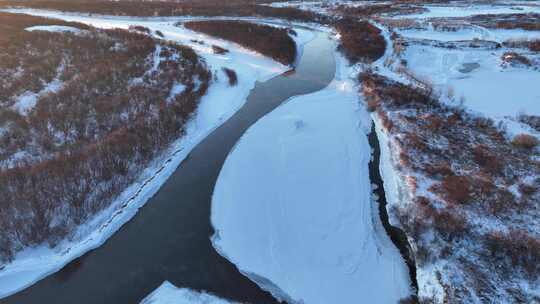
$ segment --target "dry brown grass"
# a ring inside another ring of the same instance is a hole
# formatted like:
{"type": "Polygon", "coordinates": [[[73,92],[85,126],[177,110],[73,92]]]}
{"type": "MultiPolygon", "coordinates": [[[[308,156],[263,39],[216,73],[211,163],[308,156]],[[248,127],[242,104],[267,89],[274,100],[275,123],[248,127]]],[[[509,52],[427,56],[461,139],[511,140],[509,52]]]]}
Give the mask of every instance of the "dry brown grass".
{"type": "Polygon", "coordinates": [[[225,54],[229,52],[230,51],[226,49],[218,46],[216,45],[212,45],[212,49],[214,54],[218,54],[221,55],[225,54]]]}
{"type": "Polygon", "coordinates": [[[70,26],[82,29],[88,29],[88,26],[80,23],[71,22],[67,22],[60,20],[36,17],[27,15],[23,15],[0,12],[0,48],[8,47],[8,44],[14,39],[21,39],[28,38],[34,34],[31,33],[24,30],[25,28],[37,25],[59,25],[70,26]]]}
{"type": "Polygon", "coordinates": [[[462,204],[466,203],[470,201],[472,197],[471,183],[469,178],[465,176],[453,175],[445,176],[436,191],[440,193],[449,203],[456,204],[462,204]]]}
{"type": "Polygon", "coordinates": [[[183,23],[186,28],[220,38],[235,42],[245,47],[260,53],[286,65],[291,65],[296,61],[297,50],[295,41],[290,37],[287,29],[278,28],[271,26],[241,21],[221,20],[212,20],[210,21],[196,21],[183,23]]]}
{"type": "Polygon", "coordinates": [[[230,86],[234,86],[237,85],[238,81],[237,73],[234,70],[227,68],[224,67],[223,70],[226,75],[227,75],[229,84],[230,86]]]}
{"type": "MultiPolygon", "coordinates": [[[[0,135],[0,236],[0,261],[9,260],[15,251],[28,246],[48,243],[53,246],[80,224],[85,222],[95,213],[107,207],[121,191],[133,181],[149,162],[185,132],[184,126],[197,107],[200,99],[207,91],[211,75],[205,64],[191,48],[157,41],[147,35],[123,30],[99,30],[83,26],[88,31],[82,35],[66,33],[24,32],[25,27],[37,24],[67,24],[56,20],[0,13],[2,20],[10,20],[9,28],[20,35],[8,36],[8,44],[0,49],[0,117],[0,126],[9,125],[0,135]],[[20,93],[29,90],[39,92],[44,84],[57,77],[63,86],[56,92],[41,96],[31,110],[24,115],[10,109],[20,93]],[[159,55],[161,60],[158,70],[148,73],[152,66],[158,42],[161,46],[159,55]],[[9,160],[18,150],[27,152],[24,159],[14,162],[9,160]],[[171,96],[173,86],[179,83],[185,85],[185,91],[171,96]]],[[[7,27],[0,25],[0,32],[7,27]]]]}
{"type": "Polygon", "coordinates": [[[367,21],[361,21],[351,18],[345,18],[338,21],[335,26],[339,34],[341,35],[339,49],[343,52],[350,62],[354,63],[363,62],[372,62],[383,56],[386,49],[386,42],[379,29],[367,21]]]}
{"type": "Polygon", "coordinates": [[[136,1],[124,0],[116,1],[98,0],[94,1],[90,0],[42,0],[36,1],[14,0],[5,0],[0,2],[0,6],[18,6],[31,8],[48,9],[71,12],[82,12],[107,15],[130,16],[245,16],[250,16],[273,17],[296,21],[319,22],[329,22],[327,17],[311,12],[304,11],[299,9],[286,7],[280,8],[258,5],[252,0],[206,0],[202,1],[196,0],[168,1],[136,1]]]}
{"type": "Polygon", "coordinates": [[[525,134],[519,134],[513,138],[512,143],[514,146],[519,148],[531,150],[538,146],[540,142],[537,138],[531,135],[525,134]]]}
{"type": "MultiPolygon", "coordinates": [[[[507,233],[498,232],[490,234],[485,241],[487,249],[490,255],[500,263],[509,265],[499,270],[507,270],[511,268],[515,271],[522,271],[533,280],[539,279],[540,273],[540,240],[524,231],[518,230],[512,230],[507,233]]],[[[513,273],[502,273],[508,277],[513,273]]]]}

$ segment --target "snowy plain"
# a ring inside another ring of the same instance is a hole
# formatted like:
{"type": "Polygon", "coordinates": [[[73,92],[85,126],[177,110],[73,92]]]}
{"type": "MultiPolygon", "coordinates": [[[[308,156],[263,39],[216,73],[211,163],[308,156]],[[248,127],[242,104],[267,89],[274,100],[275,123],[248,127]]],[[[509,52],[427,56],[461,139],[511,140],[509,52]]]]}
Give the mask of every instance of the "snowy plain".
{"type": "Polygon", "coordinates": [[[540,31],[516,29],[494,29],[465,23],[451,18],[485,14],[540,13],[540,2],[536,1],[521,2],[517,1],[508,1],[504,5],[499,2],[493,5],[473,5],[467,4],[424,6],[430,11],[419,14],[399,15],[391,18],[407,18],[418,22],[421,28],[399,28],[391,29],[403,38],[407,46],[398,52],[394,52],[390,32],[382,23],[377,25],[385,35],[388,46],[386,56],[376,64],[378,73],[400,82],[418,85],[417,79],[432,86],[441,96],[442,101],[461,106],[472,114],[491,118],[505,130],[509,140],[518,134],[529,134],[540,138],[540,133],[518,120],[519,115],[540,115],[540,91],[533,84],[540,83],[540,71],[533,66],[506,64],[502,58],[505,52],[512,51],[527,56],[536,66],[540,60],[539,55],[524,48],[495,47],[496,43],[502,43],[508,41],[518,41],[522,42],[540,39],[540,31]],[[447,18],[445,22],[454,30],[446,30],[436,29],[432,24],[431,18],[447,18]],[[468,42],[477,43],[479,47],[464,47],[468,42]],[[406,73],[400,71],[404,66],[406,73]],[[399,62],[405,63],[400,68],[399,62]],[[411,81],[411,74],[415,80],[411,81]]]}
{"type": "MultiPolygon", "coordinates": [[[[540,115],[540,92],[534,84],[540,83],[540,70],[531,67],[505,64],[502,59],[505,52],[512,51],[521,53],[538,62],[538,56],[525,49],[495,48],[448,48],[437,46],[436,42],[472,41],[479,39],[501,43],[509,40],[526,41],[540,39],[540,31],[529,31],[518,29],[493,29],[470,25],[459,28],[455,31],[442,31],[434,29],[428,22],[427,28],[422,30],[412,29],[400,30],[396,31],[410,41],[400,58],[405,60],[407,69],[417,77],[427,81],[443,94],[443,100],[463,103],[464,108],[477,115],[489,117],[502,124],[510,138],[517,134],[526,133],[540,137],[538,133],[525,124],[518,122],[517,117],[522,114],[533,115],[540,115]]],[[[487,8],[479,7],[440,7],[438,13],[456,12],[484,13],[487,8]]],[[[498,14],[507,13],[512,6],[500,7],[496,6],[490,9],[490,13],[498,14]]],[[[538,12],[539,6],[524,6],[518,12],[525,13],[538,12]]],[[[418,21],[424,22],[420,16],[416,16],[418,21]]],[[[450,13],[446,16],[452,17],[456,14],[450,13]]]]}
{"type": "Polygon", "coordinates": [[[368,173],[371,151],[367,138],[371,123],[370,117],[359,99],[353,76],[357,74],[340,55],[336,55],[337,70],[334,81],[326,88],[316,93],[294,97],[261,119],[247,131],[229,155],[218,178],[213,197],[211,220],[216,232],[212,241],[217,251],[236,265],[240,271],[277,298],[292,303],[356,303],[360,300],[371,303],[393,303],[411,294],[408,270],[398,250],[394,247],[381,225],[368,173]]]}
{"type": "Polygon", "coordinates": [[[540,115],[540,91],[531,83],[540,83],[540,72],[522,67],[512,67],[502,68],[501,63],[501,58],[505,50],[492,50],[450,49],[419,45],[412,45],[405,51],[404,58],[408,64],[408,68],[421,77],[428,78],[437,86],[445,88],[452,87],[457,97],[465,97],[465,106],[474,111],[493,117],[503,117],[507,115],[515,116],[521,112],[526,112],[532,115],[540,115]],[[468,64],[475,64],[477,68],[469,72],[464,68],[468,64]]]}
{"type": "Polygon", "coordinates": [[[519,29],[489,29],[473,26],[472,26],[455,31],[439,31],[432,29],[420,30],[414,29],[400,30],[396,31],[401,35],[407,38],[443,41],[459,41],[479,39],[484,40],[493,41],[501,43],[510,39],[521,40],[531,40],[540,39],[540,31],[527,31],[519,29]]]}
{"type": "Polygon", "coordinates": [[[512,14],[528,12],[540,13],[540,5],[532,6],[536,2],[531,0],[530,4],[524,5],[502,5],[498,4],[492,5],[473,5],[465,3],[462,5],[451,6],[443,5],[424,5],[423,7],[428,10],[419,14],[401,15],[395,18],[421,19],[434,18],[441,18],[466,17],[475,15],[490,14],[512,14]]]}
{"type": "MultiPolygon", "coordinates": [[[[14,261],[5,265],[0,265],[0,298],[8,296],[29,286],[41,279],[59,270],[71,261],[100,246],[124,224],[134,217],[139,209],[152,197],[196,145],[237,111],[244,104],[249,93],[257,81],[265,81],[286,71],[290,68],[233,43],[196,33],[173,24],[186,18],[152,19],[95,17],[40,10],[25,10],[12,9],[8,11],[83,23],[99,28],[118,28],[127,29],[131,25],[142,25],[154,31],[160,31],[165,35],[164,39],[191,46],[207,63],[209,68],[217,77],[211,85],[207,94],[202,99],[194,116],[188,125],[186,135],[176,141],[143,171],[137,181],[129,187],[106,209],[98,214],[90,221],[79,228],[69,240],[65,240],[52,249],[44,245],[23,250],[16,255],[14,261]],[[229,86],[227,76],[222,72],[223,67],[231,68],[238,73],[238,84],[233,87],[229,86]],[[231,51],[223,56],[212,53],[212,45],[217,45],[231,51]],[[192,41],[203,41],[204,45],[192,41]]],[[[294,37],[300,48],[312,39],[315,35],[306,29],[297,28],[298,36],[294,37]]]]}
{"type": "Polygon", "coordinates": [[[178,288],[166,280],[162,285],[142,300],[140,304],[236,304],[204,292],[199,292],[184,288],[178,288]]]}

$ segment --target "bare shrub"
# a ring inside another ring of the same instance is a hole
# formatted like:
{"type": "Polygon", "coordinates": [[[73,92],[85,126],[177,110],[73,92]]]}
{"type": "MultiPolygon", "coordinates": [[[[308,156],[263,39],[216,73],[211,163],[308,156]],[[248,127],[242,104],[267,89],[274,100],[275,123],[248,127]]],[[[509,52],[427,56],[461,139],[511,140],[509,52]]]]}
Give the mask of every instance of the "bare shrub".
{"type": "Polygon", "coordinates": [[[129,30],[141,32],[147,34],[151,34],[151,30],[148,28],[143,26],[135,25],[131,25],[133,26],[129,26],[129,30]]]}
{"type": "Polygon", "coordinates": [[[471,200],[472,196],[471,195],[470,182],[468,178],[464,176],[454,175],[449,175],[444,177],[441,183],[435,188],[435,192],[437,192],[451,204],[461,204],[466,203],[471,200]]]}
{"type": "Polygon", "coordinates": [[[287,29],[278,28],[267,25],[257,24],[243,21],[221,20],[212,20],[210,21],[196,21],[184,23],[184,26],[189,29],[207,34],[212,36],[229,40],[260,53],[286,65],[291,65],[295,62],[297,53],[296,43],[289,35],[287,29]]]}
{"type": "Polygon", "coordinates": [[[367,102],[367,109],[369,112],[373,112],[377,110],[377,108],[379,105],[381,101],[379,99],[375,98],[370,98],[367,102]]]}
{"type": "Polygon", "coordinates": [[[341,36],[339,48],[345,55],[349,61],[353,63],[364,62],[372,62],[378,59],[384,55],[386,48],[386,42],[379,29],[367,21],[361,21],[351,18],[345,18],[338,21],[335,25],[336,29],[341,36]]]}
{"type": "Polygon", "coordinates": [[[514,146],[519,148],[531,150],[538,146],[540,142],[537,138],[531,135],[525,134],[519,134],[513,138],[512,143],[514,146]]]}
{"type": "Polygon", "coordinates": [[[538,192],[538,188],[537,186],[523,183],[521,183],[518,188],[522,195],[528,196],[532,195],[537,192],[538,192]]]}
{"type": "Polygon", "coordinates": [[[526,66],[530,66],[531,65],[531,61],[526,57],[522,55],[515,52],[505,52],[502,56],[502,61],[511,64],[521,64],[526,66]]]}
{"type": "Polygon", "coordinates": [[[433,224],[437,232],[442,236],[449,241],[462,237],[466,233],[468,229],[468,224],[466,218],[454,210],[445,210],[435,213],[433,220],[433,224]]]}
{"type": "Polygon", "coordinates": [[[514,48],[527,48],[531,51],[536,52],[540,52],[540,40],[516,39],[510,39],[508,40],[503,42],[503,45],[507,47],[514,48]]]}
{"type": "Polygon", "coordinates": [[[417,297],[415,296],[410,296],[406,298],[404,298],[399,300],[398,304],[418,304],[419,302],[417,297]]]}
{"type": "Polygon", "coordinates": [[[378,116],[382,123],[382,125],[385,129],[386,130],[390,132],[393,129],[394,125],[392,121],[385,112],[381,110],[377,110],[377,112],[378,116]]]}
{"type": "Polygon", "coordinates": [[[510,29],[522,29],[532,31],[540,30],[540,14],[534,13],[523,14],[522,12],[517,14],[488,14],[476,15],[469,18],[473,24],[491,28],[510,29]]]}
{"type": "Polygon", "coordinates": [[[396,19],[385,19],[384,21],[385,25],[395,29],[397,28],[402,29],[406,29],[411,28],[420,27],[420,22],[416,20],[412,19],[400,18],[396,19]]]}
{"type": "Polygon", "coordinates": [[[540,132],[540,116],[533,115],[529,115],[521,114],[518,118],[520,122],[527,124],[529,126],[535,130],[539,132],[540,132]]]}
{"type": "Polygon", "coordinates": [[[446,176],[452,175],[453,173],[449,163],[445,162],[437,162],[435,163],[429,163],[424,166],[423,169],[429,176],[435,179],[439,179],[439,180],[446,176]]]}
{"type": "Polygon", "coordinates": [[[474,159],[477,164],[484,170],[492,174],[499,174],[502,169],[502,164],[496,156],[490,153],[488,147],[483,145],[479,145],[474,148],[474,159]]]}
{"type": "Polygon", "coordinates": [[[320,14],[291,7],[273,7],[265,5],[259,5],[251,0],[207,0],[203,1],[197,0],[167,1],[124,1],[89,0],[67,1],[48,0],[32,1],[4,0],[0,2],[0,6],[11,7],[15,6],[42,9],[47,9],[71,12],[81,12],[105,15],[134,16],[239,16],[255,16],[280,18],[293,21],[318,22],[328,23],[330,18],[320,14]]]}
{"type": "Polygon", "coordinates": [[[540,275],[540,240],[524,231],[520,230],[512,230],[508,233],[500,232],[495,232],[487,235],[485,241],[486,247],[492,258],[506,266],[498,268],[501,271],[506,271],[501,275],[508,276],[511,274],[506,272],[516,268],[521,271],[533,280],[537,280],[540,275]]]}
{"type": "Polygon", "coordinates": [[[540,52],[540,40],[533,40],[535,41],[530,41],[528,45],[528,48],[532,51],[536,52],[540,52]]]}
{"type": "Polygon", "coordinates": [[[229,85],[231,86],[235,86],[238,82],[237,74],[234,70],[227,68],[224,67],[222,70],[227,76],[229,80],[229,85]]]}
{"type": "MultiPolygon", "coordinates": [[[[6,47],[5,43],[12,41],[12,39],[16,39],[26,37],[35,36],[38,34],[25,31],[24,29],[31,26],[40,25],[62,25],[69,26],[81,29],[89,29],[89,26],[81,23],[71,22],[67,22],[60,20],[36,17],[28,15],[13,14],[0,12],[0,18],[2,21],[0,24],[0,47],[6,47]]],[[[21,4],[20,2],[16,2],[21,4]]]]}
{"type": "Polygon", "coordinates": [[[229,52],[230,51],[226,49],[216,45],[212,45],[212,49],[215,54],[217,54],[221,55],[225,54],[229,52]]]}
{"type": "Polygon", "coordinates": [[[404,137],[404,142],[407,149],[412,149],[422,152],[420,151],[424,151],[427,149],[427,145],[423,138],[421,138],[418,134],[412,133],[407,133],[404,137]]]}
{"type": "Polygon", "coordinates": [[[394,3],[390,4],[376,4],[356,6],[352,6],[345,4],[339,5],[332,10],[342,16],[358,18],[362,18],[375,17],[383,14],[398,15],[402,14],[403,15],[408,14],[419,13],[426,10],[423,7],[415,5],[406,4],[402,5],[399,3],[394,3]]]}
{"type": "Polygon", "coordinates": [[[391,81],[383,77],[367,71],[359,74],[359,79],[362,84],[362,89],[368,103],[374,99],[383,101],[386,106],[393,106],[402,108],[415,105],[426,106],[437,106],[438,102],[433,98],[433,90],[430,88],[424,88],[414,87],[391,81]]]}

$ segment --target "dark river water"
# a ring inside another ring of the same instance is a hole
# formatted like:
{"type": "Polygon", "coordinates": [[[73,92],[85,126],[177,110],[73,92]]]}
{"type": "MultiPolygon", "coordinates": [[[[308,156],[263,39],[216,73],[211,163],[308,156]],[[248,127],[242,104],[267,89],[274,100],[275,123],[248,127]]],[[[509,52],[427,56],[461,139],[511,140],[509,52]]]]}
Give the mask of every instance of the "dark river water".
{"type": "Polygon", "coordinates": [[[40,304],[78,304],[95,303],[110,304],[137,303],[161,284],[166,279],[177,286],[209,291],[221,297],[254,304],[275,303],[272,297],[238,272],[235,266],[216,253],[211,244],[210,237],[214,232],[210,224],[211,195],[220,170],[229,152],[245,131],[260,118],[292,96],[310,93],[324,88],[332,79],[335,73],[334,46],[326,34],[318,33],[316,39],[305,46],[304,53],[295,71],[256,85],[249,95],[246,105],[230,119],[198,145],[153,198],[146,204],[132,220],[125,225],[103,245],[71,263],[63,269],[21,292],[0,301],[0,303],[21,304],[31,303],[40,304]]]}

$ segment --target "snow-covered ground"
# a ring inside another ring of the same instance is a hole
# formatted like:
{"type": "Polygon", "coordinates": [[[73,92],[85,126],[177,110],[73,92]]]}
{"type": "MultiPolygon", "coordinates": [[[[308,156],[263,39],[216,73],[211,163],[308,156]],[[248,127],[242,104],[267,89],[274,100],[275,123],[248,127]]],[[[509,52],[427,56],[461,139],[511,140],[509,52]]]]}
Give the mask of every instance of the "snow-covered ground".
{"type": "Polygon", "coordinates": [[[540,83],[540,72],[522,67],[514,67],[502,68],[501,63],[501,57],[506,50],[488,50],[450,49],[419,45],[408,46],[403,58],[407,60],[408,66],[414,73],[426,79],[430,79],[434,85],[444,88],[452,87],[457,97],[464,96],[465,106],[474,111],[493,117],[515,116],[521,112],[526,112],[532,115],[540,115],[540,90],[535,86],[530,84],[540,83]],[[468,65],[475,68],[473,70],[467,69],[468,65]]]}
{"type": "MultiPolygon", "coordinates": [[[[398,16],[398,18],[427,19],[425,18],[454,17],[465,17],[484,14],[504,14],[527,13],[529,12],[540,13],[540,6],[526,5],[472,5],[453,6],[441,5],[442,6],[428,5],[423,6],[428,10],[418,14],[404,15],[398,16]]],[[[533,0],[530,4],[535,4],[533,0]]]]}
{"type": "Polygon", "coordinates": [[[216,232],[213,243],[218,252],[236,265],[240,271],[277,298],[292,303],[394,303],[411,293],[408,271],[402,258],[386,234],[381,224],[368,173],[371,150],[366,136],[372,123],[359,98],[353,76],[357,75],[338,54],[338,69],[335,79],[327,88],[315,93],[293,98],[263,118],[248,130],[228,157],[220,174],[214,191],[211,220],[216,232]]]}
{"type": "Polygon", "coordinates": [[[486,29],[481,27],[469,26],[470,27],[455,31],[439,31],[431,29],[423,30],[410,29],[406,30],[399,30],[398,33],[407,38],[435,40],[440,41],[458,41],[479,39],[484,40],[493,41],[501,43],[510,39],[521,40],[531,40],[540,39],[540,31],[526,31],[518,29],[486,29]]]}
{"type": "Polygon", "coordinates": [[[354,1],[332,0],[326,0],[322,1],[297,1],[275,2],[266,5],[273,7],[282,8],[287,7],[291,7],[303,10],[310,11],[323,14],[333,14],[332,10],[338,6],[343,5],[351,7],[358,7],[376,5],[390,4],[390,1],[354,1]]]}
{"type": "Polygon", "coordinates": [[[235,304],[233,303],[204,292],[199,292],[184,288],[178,288],[166,280],[162,285],[144,299],[142,300],[141,304],[235,304]]]}
{"type": "MultiPolygon", "coordinates": [[[[197,144],[241,107],[257,81],[265,81],[288,70],[289,68],[251,51],[245,49],[236,44],[202,35],[174,25],[174,20],[145,20],[126,18],[105,18],[64,14],[56,12],[23,10],[30,14],[84,23],[100,28],[127,28],[131,25],[141,25],[149,28],[153,31],[159,30],[165,35],[165,39],[192,46],[199,55],[204,58],[218,79],[210,85],[209,92],[202,99],[195,116],[188,124],[186,135],[176,141],[142,173],[138,181],[129,187],[105,210],[97,215],[89,222],[79,228],[72,240],[66,240],[53,249],[43,246],[27,249],[17,254],[13,262],[0,267],[0,298],[5,297],[29,286],[46,276],[59,270],[72,260],[101,245],[124,224],[131,219],[144,204],[154,195],[182,161],[197,144]],[[237,71],[239,84],[233,87],[229,86],[227,78],[222,71],[223,66],[237,71]],[[210,47],[215,44],[231,51],[224,55],[215,55],[210,47]],[[204,41],[204,45],[192,42],[192,40],[204,41]]],[[[297,28],[298,37],[293,37],[300,46],[307,43],[315,36],[309,30],[297,28]]],[[[21,12],[16,9],[11,12],[21,12]]]]}
{"type": "MultiPolygon", "coordinates": [[[[540,83],[540,71],[533,67],[505,65],[502,59],[505,52],[517,50],[504,47],[498,49],[482,48],[448,48],[437,46],[433,43],[419,43],[411,41],[401,56],[407,63],[407,69],[420,79],[426,80],[443,93],[444,100],[449,100],[446,95],[450,95],[454,101],[462,101],[466,109],[478,114],[492,118],[504,124],[510,136],[520,133],[536,134],[533,130],[524,124],[517,122],[516,117],[521,114],[534,115],[540,115],[540,92],[533,84],[540,83]]],[[[420,30],[415,29],[397,30],[406,39],[424,39],[443,42],[470,41],[477,39],[493,41],[501,43],[509,40],[522,41],[540,39],[540,31],[527,31],[519,29],[490,29],[472,25],[459,25],[456,31],[440,31],[427,24],[426,29],[420,30]]],[[[472,7],[444,8],[449,12],[468,10],[474,12],[483,11],[488,8],[478,6],[472,7]]],[[[534,62],[538,62],[538,55],[524,49],[517,49],[518,52],[528,56],[534,62]]],[[[506,13],[511,7],[494,7],[492,13],[506,13]]],[[[522,12],[536,12],[539,7],[529,6],[522,12]]],[[[440,9],[441,15],[444,10],[440,9]]]]}
{"type": "Polygon", "coordinates": [[[79,33],[83,30],[74,27],[66,26],[52,25],[48,25],[50,26],[34,26],[26,28],[25,30],[30,31],[38,31],[57,32],[66,32],[75,33],[79,33]]]}
{"type": "MultiPolygon", "coordinates": [[[[43,89],[38,92],[27,91],[16,98],[15,103],[10,107],[16,111],[20,114],[26,116],[36,105],[39,98],[46,95],[50,93],[55,93],[59,91],[63,86],[63,82],[59,78],[64,68],[64,64],[60,64],[56,72],[57,77],[50,82],[44,85],[43,89]]],[[[27,28],[28,31],[31,28],[27,28]]]]}

